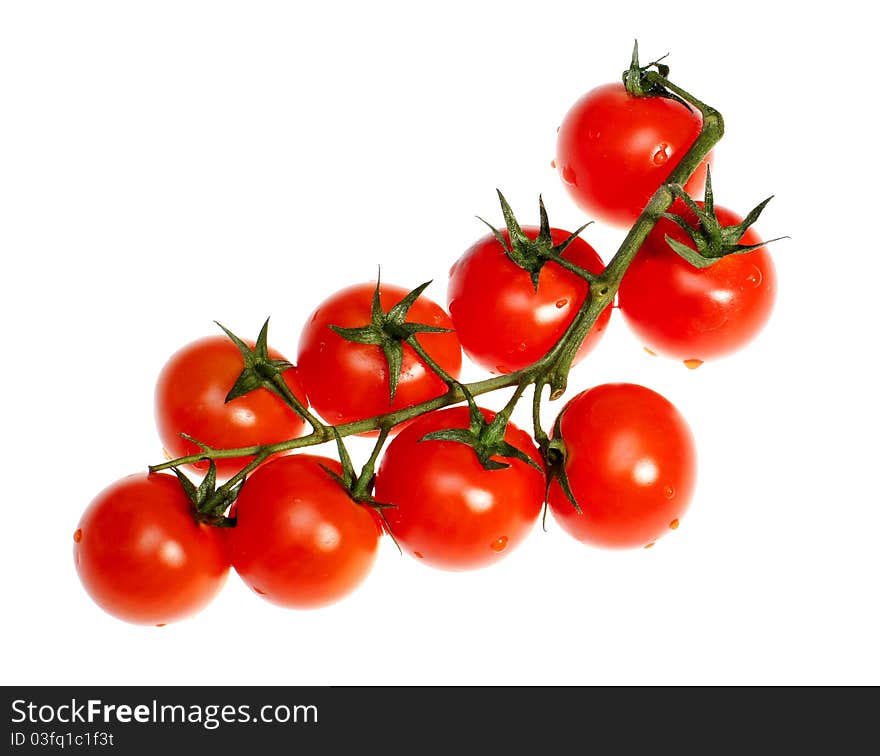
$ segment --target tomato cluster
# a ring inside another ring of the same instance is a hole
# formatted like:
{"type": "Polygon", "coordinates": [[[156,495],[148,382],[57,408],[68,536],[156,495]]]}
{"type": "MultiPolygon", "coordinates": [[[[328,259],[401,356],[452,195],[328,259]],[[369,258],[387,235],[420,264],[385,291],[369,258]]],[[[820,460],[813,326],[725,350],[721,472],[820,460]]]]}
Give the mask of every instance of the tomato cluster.
{"type": "Polygon", "coordinates": [[[411,290],[375,280],[341,289],[317,305],[300,332],[296,365],[268,345],[268,322],[253,343],[227,332],[184,345],[162,367],[155,390],[155,422],[169,461],[111,484],[90,503],[74,532],[74,562],[85,589],[104,610],[128,622],[163,625],[199,611],[219,592],[231,567],[258,596],[286,608],[314,608],[343,599],[368,576],[384,537],[421,563],[448,570],[478,569],[506,558],[529,534],[546,506],[563,531],[588,544],[611,548],[647,547],[679,525],[695,490],[696,452],[690,428],[676,408],[658,393],[632,382],[594,386],[573,396],[558,414],[549,434],[541,428],[540,408],[546,386],[554,399],[565,390],[569,369],[593,350],[607,328],[616,295],[622,316],[649,350],[694,365],[733,352],[754,337],[769,317],[775,293],[774,266],[752,226],[765,202],[744,218],[714,204],[708,166],[712,143],[703,144],[705,108],[669,82],[665,65],[639,66],[635,57],[621,84],[602,85],[583,96],[565,117],[558,133],[556,167],[578,205],[610,223],[631,224],[652,215],[653,228],[605,262],[578,233],[551,226],[542,202],[539,225],[521,226],[500,192],[504,226],[478,239],[450,268],[446,309],[423,295],[426,284],[411,290]],[[353,434],[375,437],[374,452],[358,473],[342,439],[353,434]],[[513,425],[509,417],[527,387],[533,387],[533,435],[513,425]],[[515,393],[497,413],[478,406],[475,396],[505,386],[515,393]],[[463,354],[496,377],[467,386],[459,382],[463,354]],[[338,459],[292,451],[318,443],[335,443],[338,459]]]}

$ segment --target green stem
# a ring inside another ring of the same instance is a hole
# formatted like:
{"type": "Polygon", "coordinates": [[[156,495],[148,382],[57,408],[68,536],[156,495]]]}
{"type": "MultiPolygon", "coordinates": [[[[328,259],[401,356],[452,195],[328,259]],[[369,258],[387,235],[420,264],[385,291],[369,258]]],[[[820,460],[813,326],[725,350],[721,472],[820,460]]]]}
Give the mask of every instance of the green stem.
{"type": "Polygon", "coordinates": [[[460,389],[462,384],[446,372],[430,355],[422,346],[414,335],[406,339],[405,343],[407,343],[425,364],[452,389],[460,389]]]}
{"type": "Polygon", "coordinates": [[[321,431],[326,427],[319,419],[314,416],[289,387],[282,375],[276,372],[273,376],[272,382],[284,401],[301,417],[309,423],[314,431],[321,431]]]}
{"type": "Polygon", "coordinates": [[[378,437],[367,463],[363,467],[359,476],[352,489],[353,498],[356,500],[369,496],[371,484],[374,476],[375,464],[382,449],[388,437],[390,428],[386,426],[381,429],[378,437]]]}
{"type": "Polygon", "coordinates": [[[533,436],[538,444],[539,448],[544,449],[549,441],[549,437],[542,427],[540,416],[542,394],[545,384],[543,379],[538,378],[534,384],[534,388],[532,408],[533,424],[533,436]]]}

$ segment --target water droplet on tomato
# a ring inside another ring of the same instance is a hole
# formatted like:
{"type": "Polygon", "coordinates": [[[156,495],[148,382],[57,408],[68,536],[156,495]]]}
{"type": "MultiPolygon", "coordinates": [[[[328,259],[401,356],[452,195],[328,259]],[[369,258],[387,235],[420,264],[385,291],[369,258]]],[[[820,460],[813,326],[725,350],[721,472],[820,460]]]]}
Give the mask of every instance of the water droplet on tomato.
{"type": "Polygon", "coordinates": [[[525,342],[521,342],[518,346],[518,351],[523,352],[525,352],[527,348],[527,344],[525,342]]]}
{"type": "Polygon", "coordinates": [[[655,544],[656,543],[652,542],[647,544],[643,547],[646,549],[652,548],[655,544]]]}
{"type": "Polygon", "coordinates": [[[491,546],[492,550],[496,552],[500,552],[504,550],[508,543],[508,536],[503,536],[492,542],[491,546]]]}
{"type": "Polygon", "coordinates": [[[674,488],[670,486],[666,486],[664,490],[664,494],[667,499],[672,499],[675,493],[674,488]]]}
{"type": "Polygon", "coordinates": [[[568,299],[567,298],[563,298],[556,301],[555,306],[560,309],[565,307],[568,303],[568,299]]]}
{"type": "Polygon", "coordinates": [[[319,352],[321,352],[325,349],[326,345],[326,342],[320,342],[319,345],[319,352]]]}
{"type": "Polygon", "coordinates": [[[504,366],[503,366],[498,365],[495,369],[496,373],[501,374],[507,374],[511,372],[509,369],[504,366]]]}
{"type": "Polygon", "coordinates": [[[413,553],[416,558],[423,559],[423,554],[417,551],[414,551],[413,553]]]}
{"type": "Polygon", "coordinates": [[[752,270],[750,274],[746,279],[747,282],[755,287],[759,287],[763,280],[763,276],[760,270],[756,266],[752,266],[752,270]]]}
{"type": "Polygon", "coordinates": [[[74,534],[73,536],[73,540],[77,543],[79,543],[82,539],[82,531],[81,529],[77,529],[74,534]]]}
{"type": "Polygon", "coordinates": [[[657,355],[658,354],[647,347],[643,347],[644,350],[648,355],[656,357],[657,355]]]}
{"type": "Polygon", "coordinates": [[[576,185],[577,179],[576,175],[574,171],[569,165],[564,165],[561,172],[561,177],[564,182],[570,185],[576,185]]]}
{"type": "Polygon", "coordinates": [[[661,144],[656,151],[653,156],[653,160],[654,164],[659,166],[664,164],[669,160],[668,144],[661,144]]]}
{"type": "Polygon", "coordinates": [[[684,364],[688,369],[693,370],[699,368],[703,363],[703,361],[699,359],[685,359],[684,364]]]}
{"type": "Polygon", "coordinates": [[[670,529],[675,530],[679,527],[679,523],[680,524],[678,519],[674,519],[670,522],[669,527],[670,529]]]}

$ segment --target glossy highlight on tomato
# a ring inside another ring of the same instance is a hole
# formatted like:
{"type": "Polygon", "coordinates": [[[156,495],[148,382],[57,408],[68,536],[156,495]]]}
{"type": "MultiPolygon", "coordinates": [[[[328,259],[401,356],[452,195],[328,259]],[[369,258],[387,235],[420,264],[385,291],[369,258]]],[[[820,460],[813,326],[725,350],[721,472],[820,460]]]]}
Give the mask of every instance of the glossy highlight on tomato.
{"type": "Polygon", "coordinates": [[[74,533],[74,559],[77,572],[84,588],[100,607],[117,618],[136,624],[162,625],[188,617],[204,608],[224,585],[229,569],[228,553],[218,529],[194,520],[190,502],[177,479],[170,474],[134,474],[118,480],[99,493],[86,509],[74,533]]]}
{"type": "Polygon", "coordinates": [[[562,438],[565,448],[565,469],[572,492],[581,510],[577,512],[556,478],[550,485],[548,502],[555,519],[570,535],[587,544],[610,548],[649,547],[659,538],[677,528],[691,500],[696,481],[696,451],[690,428],[676,408],[660,394],[637,384],[615,383],[597,386],[573,397],[560,413],[553,436],[562,438]]]}
{"type": "MultiPolygon", "coordinates": [[[[448,570],[464,570],[484,567],[497,562],[519,545],[530,532],[541,510],[544,496],[545,478],[541,471],[518,459],[502,458],[511,466],[500,470],[483,469],[472,448],[462,443],[442,440],[421,440],[427,433],[448,428],[467,428],[470,423],[468,407],[454,407],[427,413],[408,426],[391,442],[384,455],[376,479],[375,498],[394,507],[383,510],[389,529],[403,550],[426,564],[448,570]]],[[[542,466],[541,458],[529,435],[509,423],[504,438],[542,466]]],[[[495,413],[482,409],[486,421],[491,422],[495,413]]]]}
{"type": "MultiPolygon", "coordinates": [[[[494,235],[488,234],[470,247],[451,269],[447,297],[450,314],[463,348],[470,359],[490,372],[497,374],[509,373],[529,366],[545,355],[563,335],[589,294],[588,282],[551,261],[541,268],[537,292],[528,272],[512,261],[494,235]]],[[[578,236],[564,251],[562,256],[591,273],[600,274],[605,266],[596,251],[578,236]]],[[[607,327],[611,312],[610,306],[603,311],[582,343],[574,360],[575,365],[594,348],[607,327]]],[[[571,233],[554,227],[550,236],[555,245],[564,242],[571,233]]],[[[526,226],[522,229],[531,240],[537,237],[539,228],[526,226]]],[[[500,232],[509,245],[508,230],[500,232]]]]}
{"type": "MultiPolygon", "coordinates": [[[[729,355],[750,342],[763,328],[770,317],[776,297],[776,276],[774,263],[765,246],[746,253],[729,255],[704,268],[696,268],[670,248],[665,239],[667,235],[691,248],[695,246],[683,229],[669,219],[661,219],[643,244],[626,273],[619,289],[619,307],[627,324],[648,349],[653,352],[695,364],[729,355]]],[[[743,219],[726,208],[715,206],[715,214],[723,226],[738,225],[743,219]]],[[[696,229],[699,223],[696,214],[678,200],[671,209],[696,229]]],[[[743,245],[761,244],[761,240],[753,228],[748,228],[739,243],[743,245]]]]}
{"type": "Polygon", "coordinates": [[[236,526],[227,531],[232,565],[247,585],[264,599],[286,608],[309,609],[333,603],[350,594],[368,575],[374,563],[381,534],[380,521],[371,507],[354,502],[345,490],[321,465],[341,476],[342,466],[334,459],[297,453],[277,458],[260,467],[244,484],[231,513],[236,519],[236,526]]]}
{"type": "MultiPolygon", "coordinates": [[[[238,348],[225,334],[203,338],[186,345],[171,356],[160,373],[155,390],[155,417],[160,438],[168,455],[174,458],[199,453],[200,447],[180,436],[184,433],[214,448],[237,448],[274,443],[302,435],[307,423],[277,395],[262,387],[226,403],[225,398],[244,368],[244,361],[238,348]]],[[[254,458],[246,456],[215,460],[218,477],[230,477],[254,458]]],[[[296,370],[292,367],[282,374],[286,384],[302,403],[306,404],[306,397],[297,377],[296,370]]],[[[270,348],[269,356],[274,359],[283,359],[280,354],[270,348]]],[[[204,471],[208,466],[207,461],[192,466],[204,471]]]]}
{"type": "MultiPolygon", "coordinates": [[[[335,424],[342,424],[398,410],[445,394],[448,386],[415,353],[408,345],[403,344],[403,362],[395,397],[391,400],[387,361],[380,345],[350,342],[329,327],[358,328],[371,322],[371,306],[376,284],[372,282],[347,287],[333,294],[320,304],[309,317],[300,337],[298,356],[298,372],[311,404],[325,421],[335,424]]],[[[421,333],[417,335],[418,342],[435,361],[450,375],[457,378],[461,369],[461,347],[449,316],[439,305],[422,294],[409,310],[406,321],[450,329],[447,333],[421,333]]],[[[386,312],[405,297],[409,291],[399,286],[383,283],[380,287],[380,304],[386,312]]]]}
{"type": "MultiPolygon", "coordinates": [[[[654,96],[635,97],[627,93],[624,83],[608,83],[589,91],[577,101],[563,118],[557,137],[555,166],[565,186],[575,203],[591,217],[616,226],[629,226],[636,220],[655,191],[663,183],[699,134],[702,123],[700,113],[670,99],[654,96]]],[[[684,186],[691,196],[701,195],[705,185],[706,170],[711,158],[707,156],[684,186]]]]}

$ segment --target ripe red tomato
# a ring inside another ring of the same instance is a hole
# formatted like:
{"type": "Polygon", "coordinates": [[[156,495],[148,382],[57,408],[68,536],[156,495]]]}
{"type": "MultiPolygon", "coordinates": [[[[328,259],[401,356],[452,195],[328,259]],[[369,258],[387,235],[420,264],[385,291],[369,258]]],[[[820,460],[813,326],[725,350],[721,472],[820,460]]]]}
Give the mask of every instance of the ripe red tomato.
{"type": "Polygon", "coordinates": [[[329,458],[299,454],[275,458],[256,470],[244,484],[231,513],[237,518],[237,525],[227,531],[233,567],[252,590],[270,602],[289,608],[313,608],[337,601],[353,591],[367,576],[375,560],[381,528],[372,508],[354,502],[347,493],[320,465],[342,474],[341,464],[329,458]]]}
{"type": "MultiPolygon", "coordinates": [[[[585,280],[550,261],[541,268],[537,293],[529,273],[511,260],[495,237],[490,233],[470,247],[451,269],[447,295],[450,314],[463,348],[473,361],[493,373],[508,373],[524,368],[540,359],[562,336],[588,295],[588,285],[585,280]]],[[[604,265],[600,257],[586,241],[578,237],[563,252],[563,257],[592,273],[601,273],[604,265]]],[[[575,358],[575,364],[594,348],[608,324],[612,308],[605,308],[582,344],[575,358]]],[[[553,228],[551,232],[552,243],[559,244],[570,236],[569,232],[553,228]]],[[[526,226],[522,229],[530,239],[537,238],[539,228],[526,226]]],[[[510,238],[507,229],[500,232],[508,244],[510,238]]]]}
{"type": "MultiPolygon", "coordinates": [[[[391,401],[388,365],[380,345],[356,343],[345,339],[329,327],[358,328],[371,323],[371,306],[375,286],[375,282],[356,285],[340,290],[321,303],[309,318],[299,340],[298,371],[311,405],[329,423],[342,424],[398,410],[446,394],[447,386],[407,345],[403,344],[403,361],[395,398],[391,401]]],[[[456,333],[419,333],[416,338],[430,356],[450,375],[457,378],[461,368],[461,347],[456,333]]],[[[440,306],[421,295],[409,310],[406,322],[452,329],[452,322],[440,306]]],[[[380,289],[380,302],[385,313],[403,299],[409,291],[401,287],[382,283],[380,289]]]]}
{"type": "MultiPolygon", "coordinates": [[[[263,387],[225,403],[225,398],[244,368],[243,358],[235,344],[222,334],[201,339],[184,346],[169,359],[160,373],[155,390],[155,414],[159,435],[167,453],[174,458],[200,452],[198,446],[179,435],[185,433],[215,448],[235,448],[279,442],[303,434],[306,422],[276,395],[263,387]]],[[[229,478],[250,461],[252,456],[216,460],[217,475],[229,478]]],[[[295,369],[288,369],[284,374],[284,380],[296,396],[305,404],[306,396],[299,383],[295,369]]],[[[272,359],[283,359],[276,351],[269,350],[272,359]]],[[[208,462],[193,465],[200,469],[207,469],[208,462]]]]}
{"type": "MultiPolygon", "coordinates": [[[[662,97],[636,97],[629,95],[622,83],[609,83],[589,91],[576,102],[564,117],[557,135],[556,167],[569,193],[577,205],[592,217],[613,225],[628,226],[635,221],[655,191],[667,178],[686,150],[693,144],[701,129],[701,115],[678,102],[662,97]]],[[[705,185],[707,158],[684,186],[691,196],[701,194],[705,185]]]]}
{"type": "Polygon", "coordinates": [[[597,546],[621,548],[651,545],[661,536],[676,528],[690,501],[695,483],[695,446],[689,427],[675,407],[656,392],[639,385],[620,383],[601,385],[578,394],[561,410],[557,435],[561,435],[566,449],[565,468],[573,494],[582,512],[578,513],[555,478],[550,485],[548,502],[555,518],[564,529],[579,540],[597,546]]]}
{"type": "MultiPolygon", "coordinates": [[[[729,255],[704,268],[694,267],[669,247],[665,240],[666,235],[694,249],[694,244],[681,227],[666,219],[661,219],[641,248],[625,274],[619,290],[619,307],[630,327],[651,351],[695,364],[732,353],[754,338],[769,319],[775,299],[776,287],[775,267],[765,247],[746,253],[729,255]]],[[[717,218],[725,226],[739,224],[742,219],[728,209],[715,206],[717,218]]],[[[682,203],[678,201],[671,209],[696,228],[699,222],[695,214],[682,203]]],[[[750,227],[738,243],[745,245],[761,244],[761,239],[750,227]]]]}
{"type": "Polygon", "coordinates": [[[198,612],[210,602],[225,583],[230,561],[219,529],[194,521],[190,502],[177,479],[167,474],[135,474],[116,481],[97,495],[85,511],[74,534],[74,560],[79,577],[86,591],[101,608],[119,619],[138,624],[164,625],[198,612]]]}
{"type": "MultiPolygon", "coordinates": [[[[486,470],[480,464],[473,449],[465,444],[451,441],[420,440],[427,434],[440,429],[469,427],[468,407],[455,407],[425,414],[405,428],[389,445],[381,462],[375,485],[376,500],[396,506],[384,510],[389,529],[403,550],[430,565],[450,570],[479,568],[496,562],[518,545],[529,533],[541,510],[546,485],[543,473],[518,459],[502,458],[510,467],[499,470],[486,470]]],[[[541,465],[540,457],[529,435],[509,423],[504,438],[541,465]]],[[[491,421],[495,413],[482,409],[486,421],[491,421]]]]}

